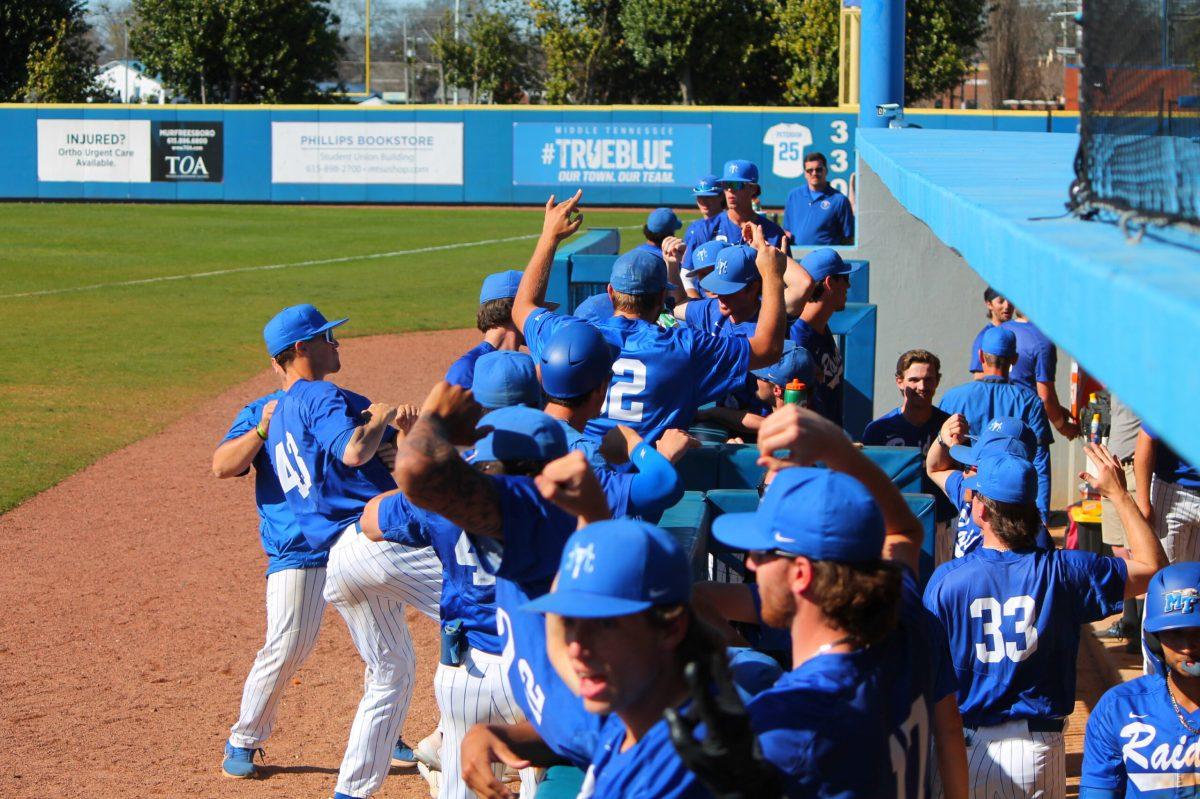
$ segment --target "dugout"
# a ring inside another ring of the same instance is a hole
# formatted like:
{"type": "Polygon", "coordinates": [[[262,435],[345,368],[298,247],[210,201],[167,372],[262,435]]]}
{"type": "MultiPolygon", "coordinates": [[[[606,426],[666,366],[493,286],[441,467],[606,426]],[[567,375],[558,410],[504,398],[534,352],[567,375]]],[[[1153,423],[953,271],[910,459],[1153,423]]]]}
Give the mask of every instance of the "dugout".
{"type": "MultiPolygon", "coordinates": [[[[875,403],[877,414],[893,406],[896,393],[891,377],[895,360],[905,349],[921,345],[942,357],[944,389],[971,378],[967,371],[971,340],[984,324],[982,292],[989,284],[1008,297],[1059,346],[1057,385],[1062,400],[1069,396],[1070,357],[1103,382],[1192,463],[1200,462],[1200,429],[1188,419],[1188,399],[1200,393],[1200,379],[1188,354],[1200,336],[1200,240],[1181,232],[1148,230],[1134,243],[1114,224],[1081,220],[1064,214],[1079,138],[1068,134],[964,132],[948,130],[860,129],[858,133],[859,173],[858,244],[853,255],[872,261],[872,296],[889,298],[879,305],[875,403]]],[[[1053,445],[1054,508],[1074,500],[1080,462],[1061,438],[1053,445]]]]}

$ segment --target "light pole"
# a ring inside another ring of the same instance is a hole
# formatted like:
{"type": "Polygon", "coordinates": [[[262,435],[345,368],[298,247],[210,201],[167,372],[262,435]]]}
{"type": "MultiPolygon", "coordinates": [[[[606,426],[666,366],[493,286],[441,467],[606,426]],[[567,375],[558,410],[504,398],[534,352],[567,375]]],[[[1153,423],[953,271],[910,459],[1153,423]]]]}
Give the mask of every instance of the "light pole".
{"type": "Polygon", "coordinates": [[[127,104],[129,101],[129,60],[128,43],[129,23],[128,19],[123,19],[124,45],[124,93],[122,97],[122,102],[127,104]]]}
{"type": "MultiPolygon", "coordinates": [[[[455,0],[454,9],[454,39],[456,43],[459,41],[459,18],[460,0],[455,0]]],[[[454,94],[454,105],[459,105],[459,88],[456,83],[454,94]]]]}
{"type": "Polygon", "coordinates": [[[365,65],[364,94],[370,96],[370,45],[371,5],[370,0],[366,0],[365,23],[365,65]]]}

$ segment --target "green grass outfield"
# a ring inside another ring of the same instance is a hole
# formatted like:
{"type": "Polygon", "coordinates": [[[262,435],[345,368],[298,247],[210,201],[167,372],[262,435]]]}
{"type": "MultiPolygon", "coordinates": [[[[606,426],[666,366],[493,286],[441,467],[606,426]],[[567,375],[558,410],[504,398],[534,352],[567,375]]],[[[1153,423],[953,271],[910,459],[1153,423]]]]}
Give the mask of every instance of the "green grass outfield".
{"type": "MultiPolygon", "coordinates": [[[[473,326],[480,277],[501,268],[523,268],[541,226],[541,210],[217,205],[0,204],[0,327],[8,355],[0,380],[0,513],[120,447],[157,431],[202,401],[266,367],[260,330],[267,319],[283,306],[311,300],[327,313],[352,316],[347,336],[473,326]],[[462,246],[422,253],[404,252],[455,244],[462,246]],[[472,244],[523,236],[522,240],[472,244]]],[[[586,212],[588,227],[640,225],[645,212],[608,210],[586,212]]],[[[622,231],[626,246],[640,238],[636,230],[622,231]]]]}

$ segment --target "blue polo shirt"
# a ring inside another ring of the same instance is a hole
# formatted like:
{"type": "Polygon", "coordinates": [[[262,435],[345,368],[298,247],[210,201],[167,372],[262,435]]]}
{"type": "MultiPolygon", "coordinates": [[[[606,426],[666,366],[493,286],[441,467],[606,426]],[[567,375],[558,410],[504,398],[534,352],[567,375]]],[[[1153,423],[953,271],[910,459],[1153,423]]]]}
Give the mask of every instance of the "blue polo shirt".
{"type": "Polygon", "coordinates": [[[806,184],[791,191],[786,198],[784,216],[784,227],[791,235],[795,243],[802,246],[837,245],[854,239],[854,217],[847,197],[829,185],[823,191],[813,191],[806,184]]]}

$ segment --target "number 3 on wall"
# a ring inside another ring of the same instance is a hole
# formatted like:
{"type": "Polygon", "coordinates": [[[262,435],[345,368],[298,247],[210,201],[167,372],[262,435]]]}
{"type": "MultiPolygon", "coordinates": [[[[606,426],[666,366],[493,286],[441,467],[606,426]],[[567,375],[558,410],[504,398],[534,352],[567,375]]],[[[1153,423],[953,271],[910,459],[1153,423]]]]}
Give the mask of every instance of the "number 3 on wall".
{"type": "Polygon", "coordinates": [[[983,619],[983,634],[987,640],[976,645],[976,658],[985,663],[997,663],[1007,658],[1014,662],[1021,662],[1037,649],[1038,635],[1035,625],[1036,607],[1032,596],[1025,595],[1008,598],[1002,606],[998,600],[992,597],[977,598],[970,606],[970,617],[983,619]],[[1001,617],[1013,617],[1020,616],[1014,623],[1014,633],[1022,638],[1021,642],[1005,640],[1001,631],[1001,617]]]}
{"type": "Polygon", "coordinates": [[[615,382],[610,388],[600,414],[616,421],[641,423],[645,403],[631,399],[646,389],[647,377],[646,367],[642,361],[629,358],[620,358],[613,363],[612,371],[616,377],[630,377],[628,381],[615,382]],[[627,407],[626,398],[630,398],[627,407]]]}

